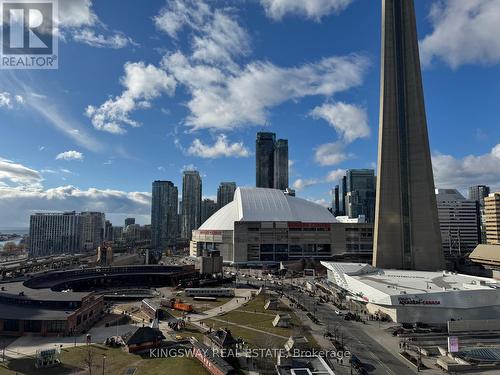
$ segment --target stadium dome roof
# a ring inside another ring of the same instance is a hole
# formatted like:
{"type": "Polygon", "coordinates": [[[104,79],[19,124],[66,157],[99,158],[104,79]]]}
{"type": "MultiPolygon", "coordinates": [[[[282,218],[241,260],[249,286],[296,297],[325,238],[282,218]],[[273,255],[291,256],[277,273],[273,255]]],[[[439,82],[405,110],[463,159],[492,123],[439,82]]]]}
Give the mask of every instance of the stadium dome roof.
{"type": "Polygon", "coordinates": [[[302,199],[284,194],[281,190],[264,188],[237,188],[234,196],[234,200],[219,210],[204,222],[198,230],[234,230],[234,221],[247,222],[261,222],[266,221],[317,223],[336,223],[337,221],[333,215],[325,208],[315,203],[302,199]]]}

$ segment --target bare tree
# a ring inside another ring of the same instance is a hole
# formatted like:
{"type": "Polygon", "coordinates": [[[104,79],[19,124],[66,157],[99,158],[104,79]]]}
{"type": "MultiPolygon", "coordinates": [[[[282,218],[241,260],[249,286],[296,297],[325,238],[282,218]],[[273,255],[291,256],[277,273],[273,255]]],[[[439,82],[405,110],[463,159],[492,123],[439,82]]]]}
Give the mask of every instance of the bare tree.
{"type": "Polygon", "coordinates": [[[94,353],[92,350],[90,345],[88,345],[86,351],[84,355],[83,361],[85,365],[86,368],[88,369],[89,375],[92,375],[92,368],[94,364],[95,358],[94,353]]]}

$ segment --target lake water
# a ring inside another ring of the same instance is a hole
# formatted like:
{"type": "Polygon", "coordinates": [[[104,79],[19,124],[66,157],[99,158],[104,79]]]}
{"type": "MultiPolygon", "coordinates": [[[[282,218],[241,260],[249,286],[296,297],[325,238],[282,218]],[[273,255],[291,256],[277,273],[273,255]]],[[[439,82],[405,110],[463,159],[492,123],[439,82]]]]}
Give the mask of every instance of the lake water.
{"type": "MultiPolygon", "coordinates": [[[[25,228],[0,228],[0,234],[13,234],[26,235],[29,233],[29,229],[25,228]]],[[[0,249],[7,242],[13,242],[17,244],[21,241],[21,238],[18,238],[11,241],[0,241],[0,249]]]]}

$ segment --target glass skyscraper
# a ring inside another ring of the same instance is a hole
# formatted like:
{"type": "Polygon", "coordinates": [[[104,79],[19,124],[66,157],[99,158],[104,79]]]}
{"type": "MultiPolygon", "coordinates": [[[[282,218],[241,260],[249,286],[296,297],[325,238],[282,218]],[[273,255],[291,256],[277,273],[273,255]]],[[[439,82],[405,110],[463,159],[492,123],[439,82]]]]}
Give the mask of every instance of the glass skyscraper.
{"type": "Polygon", "coordinates": [[[256,187],[269,188],[284,190],[288,188],[288,141],[284,139],[280,139],[276,140],[276,134],[269,132],[258,132],[256,139],[256,187]]]}
{"type": "Polygon", "coordinates": [[[270,188],[274,188],[274,146],[276,138],[275,133],[265,132],[258,132],[256,140],[256,187],[270,188]]]}
{"type": "Polygon", "coordinates": [[[159,250],[163,250],[168,247],[175,247],[177,236],[177,223],[178,217],[177,213],[178,197],[178,188],[170,181],[154,181],[152,185],[152,202],[151,221],[152,243],[153,249],[159,250]]]}
{"type": "Polygon", "coordinates": [[[288,140],[278,139],[274,146],[274,189],[285,190],[288,186],[288,140]]]}
{"type": "Polygon", "coordinates": [[[375,205],[376,185],[374,171],[373,169],[352,169],[346,171],[346,184],[345,207],[347,215],[351,218],[356,218],[363,214],[366,218],[367,222],[373,223],[375,215],[375,205]]]}
{"type": "Polygon", "coordinates": [[[185,239],[191,239],[192,234],[192,230],[198,229],[201,224],[202,189],[202,181],[198,171],[184,171],[183,178],[182,205],[182,237],[185,239]]]}

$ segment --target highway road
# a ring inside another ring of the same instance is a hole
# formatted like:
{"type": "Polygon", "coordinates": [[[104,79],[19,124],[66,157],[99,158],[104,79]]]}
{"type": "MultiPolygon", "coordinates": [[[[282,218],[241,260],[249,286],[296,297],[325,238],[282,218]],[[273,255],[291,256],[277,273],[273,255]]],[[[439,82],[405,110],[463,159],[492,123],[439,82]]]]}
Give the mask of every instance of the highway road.
{"type": "MultiPolygon", "coordinates": [[[[337,326],[345,336],[346,347],[362,362],[369,375],[408,375],[415,374],[416,370],[410,367],[397,357],[400,353],[392,353],[363,331],[361,327],[363,323],[351,321],[345,321],[342,316],[338,316],[335,312],[335,307],[329,303],[325,303],[316,305],[317,298],[309,296],[309,294],[292,288],[286,283],[281,287],[276,284],[271,284],[266,281],[266,286],[277,291],[282,291],[287,295],[293,296],[296,300],[301,302],[310,312],[314,314],[325,327],[325,332],[329,326],[331,327],[337,326]]],[[[251,283],[255,285],[261,285],[265,283],[251,278],[251,283]]],[[[243,278],[238,281],[243,282],[243,278]]]]}

